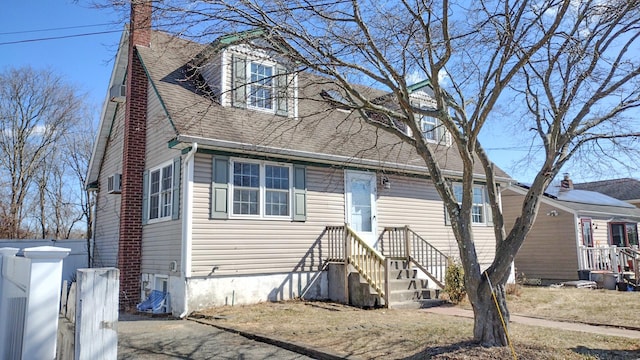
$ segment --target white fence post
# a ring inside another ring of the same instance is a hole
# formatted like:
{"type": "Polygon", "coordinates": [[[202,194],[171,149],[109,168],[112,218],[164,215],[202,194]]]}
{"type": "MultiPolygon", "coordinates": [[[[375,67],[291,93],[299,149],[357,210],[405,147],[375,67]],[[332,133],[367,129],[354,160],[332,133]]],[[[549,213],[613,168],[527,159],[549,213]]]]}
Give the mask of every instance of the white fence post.
{"type": "Polygon", "coordinates": [[[27,248],[23,250],[24,257],[31,260],[31,273],[26,311],[22,359],[55,359],[59,309],[61,289],[62,265],[63,259],[70,253],[70,249],[48,246],[27,248]]]}
{"type": "Polygon", "coordinates": [[[115,268],[97,268],[93,269],[78,269],[77,274],[76,305],[75,360],[113,360],[117,359],[117,332],[118,310],[119,278],[119,270],[115,268]]]}
{"type": "Polygon", "coordinates": [[[5,358],[20,357],[22,346],[24,315],[24,304],[26,303],[28,279],[29,275],[28,260],[24,259],[18,259],[14,256],[20,249],[5,247],[0,249],[0,320],[0,358],[5,358]],[[15,266],[20,267],[19,271],[14,271],[15,266]]]}

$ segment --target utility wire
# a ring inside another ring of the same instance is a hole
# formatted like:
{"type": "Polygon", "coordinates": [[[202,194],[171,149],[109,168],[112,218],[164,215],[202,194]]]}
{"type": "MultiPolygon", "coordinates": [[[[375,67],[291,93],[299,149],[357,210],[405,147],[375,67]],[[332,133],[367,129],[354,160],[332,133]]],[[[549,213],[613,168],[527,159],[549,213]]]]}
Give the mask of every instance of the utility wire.
{"type": "Polygon", "coordinates": [[[22,34],[39,32],[54,31],[72,29],[83,28],[103,26],[112,25],[117,25],[121,22],[108,22],[110,23],[93,24],[87,25],[83,25],[64,27],[52,28],[44,29],[28,30],[8,32],[1,32],[0,35],[7,35],[22,34]]]}
{"type": "Polygon", "coordinates": [[[77,34],[60,36],[43,38],[29,39],[13,41],[5,42],[0,42],[0,46],[5,45],[17,44],[24,43],[44,41],[54,40],[61,39],[79,37],[89,36],[96,35],[121,32],[123,30],[111,30],[107,31],[77,34]]]}

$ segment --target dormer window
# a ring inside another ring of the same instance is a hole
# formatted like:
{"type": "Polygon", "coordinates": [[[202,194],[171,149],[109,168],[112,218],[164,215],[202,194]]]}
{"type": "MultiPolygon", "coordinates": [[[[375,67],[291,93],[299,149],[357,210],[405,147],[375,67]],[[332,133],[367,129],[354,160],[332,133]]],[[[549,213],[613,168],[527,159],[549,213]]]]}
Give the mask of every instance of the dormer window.
{"type": "Polygon", "coordinates": [[[250,62],[250,74],[249,97],[248,105],[251,107],[270,110],[273,109],[273,67],[255,62],[250,62]]]}
{"type": "MultiPolygon", "coordinates": [[[[416,114],[416,118],[423,137],[423,138],[429,142],[432,142],[446,144],[448,143],[447,137],[447,133],[445,129],[440,120],[434,117],[423,115],[416,114]]],[[[413,102],[411,106],[426,110],[433,109],[432,106],[423,103],[413,102]]]]}
{"type": "Polygon", "coordinates": [[[442,126],[440,126],[440,122],[437,118],[426,116],[422,116],[420,119],[420,128],[423,136],[426,140],[435,142],[439,142],[443,139],[443,135],[444,131],[442,126]]]}
{"type": "Polygon", "coordinates": [[[247,108],[270,112],[283,116],[289,116],[289,97],[290,99],[289,77],[285,68],[272,61],[260,59],[251,59],[246,56],[238,54],[232,54],[232,79],[231,83],[232,103],[233,107],[247,108]]]}

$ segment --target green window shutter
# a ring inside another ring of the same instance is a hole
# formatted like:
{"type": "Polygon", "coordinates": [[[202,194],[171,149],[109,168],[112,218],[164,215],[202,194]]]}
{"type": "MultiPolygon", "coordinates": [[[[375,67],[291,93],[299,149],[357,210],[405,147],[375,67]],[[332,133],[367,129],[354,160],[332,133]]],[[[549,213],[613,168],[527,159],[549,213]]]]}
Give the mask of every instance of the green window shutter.
{"type": "Polygon", "coordinates": [[[492,212],[491,205],[489,199],[487,187],[485,185],[484,189],[485,195],[484,193],[485,201],[485,206],[486,224],[491,226],[493,225],[492,212]]]}
{"type": "Polygon", "coordinates": [[[143,187],[142,210],[142,225],[147,224],[147,223],[149,219],[149,207],[148,209],[149,203],[149,172],[147,169],[143,174],[143,187]]]}
{"type": "Polygon", "coordinates": [[[229,214],[228,204],[229,194],[229,161],[228,157],[216,156],[213,159],[212,189],[211,198],[211,213],[210,215],[212,219],[227,219],[229,214]]]}
{"type": "Polygon", "coordinates": [[[247,104],[247,91],[246,87],[247,79],[246,68],[247,70],[246,58],[242,56],[238,55],[232,55],[232,87],[231,91],[232,95],[232,105],[235,107],[246,108],[247,104]]]}
{"type": "Polygon", "coordinates": [[[177,156],[173,162],[173,183],[172,196],[173,194],[172,203],[172,219],[179,219],[180,210],[181,186],[181,163],[182,159],[181,156],[177,156]]]}
{"type": "Polygon", "coordinates": [[[293,191],[293,221],[306,221],[307,212],[306,207],[306,168],[302,166],[294,166],[293,171],[293,182],[294,186],[293,191]]]}
{"type": "Polygon", "coordinates": [[[276,87],[276,114],[282,116],[288,116],[288,80],[287,71],[284,67],[278,66],[276,69],[275,85],[276,87]]]}

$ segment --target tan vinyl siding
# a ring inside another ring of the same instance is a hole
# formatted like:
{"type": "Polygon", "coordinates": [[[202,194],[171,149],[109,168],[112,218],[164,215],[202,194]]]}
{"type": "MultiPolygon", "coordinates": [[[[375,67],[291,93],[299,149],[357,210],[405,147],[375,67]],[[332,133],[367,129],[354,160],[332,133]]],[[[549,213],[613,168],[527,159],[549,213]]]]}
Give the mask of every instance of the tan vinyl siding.
{"type": "MultiPolygon", "coordinates": [[[[168,274],[171,261],[176,261],[180,270],[181,250],[181,220],[168,220],[144,225],[143,229],[142,252],[142,264],[141,269],[143,273],[168,274]]],[[[180,155],[180,151],[167,148],[167,144],[169,140],[175,137],[175,133],[152,87],[150,86],[148,96],[148,125],[146,151],[146,161],[145,168],[148,169],[171,163],[175,157],[180,155]]]]}
{"type": "MultiPolygon", "coordinates": [[[[386,227],[409,225],[411,229],[417,233],[428,242],[449,256],[459,257],[457,243],[450,227],[445,222],[445,214],[444,205],[431,181],[426,179],[396,176],[387,176],[391,185],[391,189],[385,189],[380,185],[378,185],[378,199],[377,208],[379,233],[386,227]]],[[[484,265],[488,265],[493,260],[495,249],[495,239],[492,226],[483,225],[474,225],[473,229],[479,262],[484,265]]],[[[380,179],[378,175],[378,184],[381,184],[380,179]]]]}
{"type": "Polygon", "coordinates": [[[99,190],[97,195],[95,228],[94,241],[95,239],[93,266],[98,267],[116,267],[117,263],[118,247],[121,194],[107,194],[107,178],[115,173],[122,173],[123,130],[124,118],[124,106],[118,106],[118,107],[110,134],[107,143],[106,151],[102,163],[99,178],[99,190]]]}
{"type": "Polygon", "coordinates": [[[218,55],[210,59],[207,63],[203,64],[199,71],[202,76],[216,98],[221,95],[222,91],[222,63],[223,55],[218,55]]]}
{"type": "MultiPolygon", "coordinates": [[[[194,276],[270,273],[310,270],[317,270],[327,256],[326,239],[318,239],[326,225],[341,225],[345,222],[344,170],[308,166],[307,171],[307,221],[302,223],[276,220],[251,220],[243,219],[209,220],[210,211],[212,155],[196,154],[194,184],[194,210],[192,250],[192,270],[194,276]]],[[[391,176],[392,189],[379,189],[377,207],[379,232],[386,226],[409,226],[431,243],[447,254],[457,254],[457,247],[451,231],[444,221],[443,205],[435,190],[428,180],[396,176],[391,176]]],[[[481,264],[488,264],[493,258],[495,240],[491,227],[479,226],[474,228],[481,264]]]]}
{"type": "Polygon", "coordinates": [[[192,252],[192,268],[193,276],[205,276],[213,274],[220,275],[230,275],[293,272],[319,269],[326,254],[326,243],[319,238],[326,225],[339,225],[344,223],[344,210],[343,179],[341,171],[307,167],[307,222],[293,222],[285,220],[249,220],[245,219],[209,220],[212,156],[197,153],[194,180],[194,202],[192,252]]]}
{"type": "MultiPolygon", "coordinates": [[[[578,280],[578,267],[576,235],[576,219],[573,213],[567,212],[544,203],[542,203],[534,225],[516,256],[515,263],[517,273],[529,279],[558,280],[578,280]],[[558,212],[558,216],[548,216],[547,213],[554,209],[558,212]]],[[[511,229],[516,216],[520,211],[524,197],[507,189],[503,194],[503,211],[505,215],[505,224],[507,231],[511,229]]]]}

